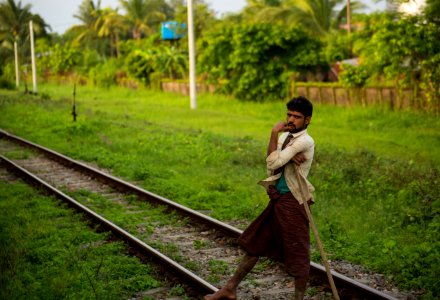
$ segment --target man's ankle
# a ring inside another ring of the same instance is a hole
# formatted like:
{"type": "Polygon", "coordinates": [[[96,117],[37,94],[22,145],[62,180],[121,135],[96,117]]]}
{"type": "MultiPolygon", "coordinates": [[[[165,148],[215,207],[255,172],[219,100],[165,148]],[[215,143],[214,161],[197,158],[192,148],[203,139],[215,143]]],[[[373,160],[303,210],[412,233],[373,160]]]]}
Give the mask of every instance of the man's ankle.
{"type": "Polygon", "coordinates": [[[295,280],[295,300],[302,300],[304,297],[307,285],[308,277],[308,276],[304,277],[296,277],[295,280]]]}

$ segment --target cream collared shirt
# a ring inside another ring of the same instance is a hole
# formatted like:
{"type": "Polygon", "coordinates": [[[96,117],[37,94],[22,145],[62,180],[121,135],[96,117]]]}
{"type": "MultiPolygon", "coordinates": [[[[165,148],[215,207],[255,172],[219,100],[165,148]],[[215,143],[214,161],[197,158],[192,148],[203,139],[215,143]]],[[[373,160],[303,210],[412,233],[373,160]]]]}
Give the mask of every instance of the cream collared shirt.
{"type": "Polygon", "coordinates": [[[315,189],[307,179],[307,177],[311,167],[314,153],[314,141],[311,136],[307,134],[306,128],[305,130],[295,133],[287,146],[282,151],[281,148],[283,143],[289,133],[285,132],[278,137],[277,149],[266,158],[268,177],[258,183],[267,189],[271,185],[275,185],[277,181],[281,176],[281,173],[274,175],[275,170],[285,165],[284,174],[288,188],[296,199],[302,204],[305,201],[311,200],[314,201],[312,193],[315,189]],[[304,153],[306,161],[296,168],[294,164],[291,160],[295,154],[300,152],[304,153]],[[303,189],[304,198],[300,190],[299,183],[295,174],[296,170],[298,170],[303,189]]]}

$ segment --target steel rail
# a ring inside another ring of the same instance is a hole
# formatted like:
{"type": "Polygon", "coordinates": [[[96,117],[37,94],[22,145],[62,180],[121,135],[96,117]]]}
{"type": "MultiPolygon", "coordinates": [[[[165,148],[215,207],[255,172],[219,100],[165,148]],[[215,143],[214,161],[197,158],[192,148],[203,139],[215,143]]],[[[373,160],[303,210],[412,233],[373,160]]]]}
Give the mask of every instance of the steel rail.
{"type": "MultiPolygon", "coordinates": [[[[360,291],[360,295],[367,297],[367,299],[374,299],[381,300],[379,299],[395,300],[399,300],[392,296],[377,290],[348,277],[332,270],[331,273],[335,282],[337,288],[342,288],[342,287],[350,289],[356,291],[360,291]]],[[[325,277],[326,272],[325,267],[321,265],[314,262],[310,262],[311,272],[316,272],[325,277]]]]}
{"type": "MultiPolygon", "coordinates": [[[[120,188],[134,192],[139,195],[146,198],[150,201],[168,206],[179,211],[185,215],[199,220],[210,225],[226,234],[230,237],[234,238],[239,237],[243,230],[241,230],[191,209],[166,198],[150,192],[132,184],[77,161],[57,152],[11,134],[1,129],[0,130],[0,137],[6,138],[28,147],[34,148],[55,159],[63,163],[74,167],[84,172],[91,173],[95,176],[104,180],[109,181],[120,188]]],[[[347,288],[351,290],[357,291],[369,299],[378,299],[397,300],[397,298],[372,288],[355,280],[334,271],[330,271],[337,286],[347,288]]],[[[314,262],[310,262],[311,272],[322,276],[326,276],[326,270],[323,266],[314,262]]]]}
{"type": "Polygon", "coordinates": [[[168,271],[179,274],[183,280],[192,284],[191,287],[204,293],[213,293],[217,291],[217,288],[168,257],[113,223],[75,200],[64,193],[30,172],[11,161],[2,155],[0,155],[1,162],[6,165],[7,168],[20,175],[33,184],[42,188],[50,194],[53,195],[67,203],[82,213],[84,213],[95,222],[110,231],[116,236],[127,242],[132,247],[139,251],[140,253],[149,257],[152,257],[160,263],[161,267],[166,266],[168,271]]]}

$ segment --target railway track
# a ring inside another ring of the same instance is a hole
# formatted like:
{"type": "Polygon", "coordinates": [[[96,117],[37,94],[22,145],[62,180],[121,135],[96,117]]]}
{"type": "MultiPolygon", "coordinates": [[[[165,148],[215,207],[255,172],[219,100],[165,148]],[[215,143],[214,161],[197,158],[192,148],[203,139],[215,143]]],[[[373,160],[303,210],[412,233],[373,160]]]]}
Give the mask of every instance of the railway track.
{"type": "MultiPolygon", "coordinates": [[[[221,286],[230,275],[243,254],[236,244],[236,238],[241,234],[241,230],[145,190],[131,183],[126,182],[105,172],[0,130],[0,145],[1,163],[28,180],[61,198],[72,206],[81,211],[89,218],[119,238],[125,240],[138,255],[149,257],[166,272],[175,277],[189,287],[190,294],[197,298],[217,290],[217,286],[221,286]]],[[[279,264],[263,260],[240,286],[237,299],[291,299],[294,292],[293,279],[287,275],[279,264]]],[[[400,297],[382,292],[336,272],[332,273],[342,299],[399,299],[400,297]]],[[[308,299],[331,299],[331,294],[327,282],[324,266],[311,262],[311,283],[316,291],[308,299]]]]}

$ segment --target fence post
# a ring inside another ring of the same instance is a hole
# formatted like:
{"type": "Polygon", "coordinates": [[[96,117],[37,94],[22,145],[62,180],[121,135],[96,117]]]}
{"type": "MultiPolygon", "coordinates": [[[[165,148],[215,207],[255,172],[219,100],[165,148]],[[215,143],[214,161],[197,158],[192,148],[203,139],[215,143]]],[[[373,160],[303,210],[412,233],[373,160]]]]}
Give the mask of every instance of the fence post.
{"type": "Polygon", "coordinates": [[[362,90],[362,102],[364,107],[368,106],[367,96],[367,92],[365,87],[363,87],[362,90]]]}
{"type": "Polygon", "coordinates": [[[379,87],[379,103],[382,107],[383,103],[383,91],[382,87],[379,87]]]}
{"type": "Polygon", "coordinates": [[[322,96],[322,87],[320,84],[318,87],[318,98],[321,105],[323,103],[322,96]]]}
{"type": "Polygon", "coordinates": [[[290,86],[289,84],[289,99],[293,97],[295,94],[296,96],[296,83],[297,82],[293,81],[292,81],[290,86]]]}

